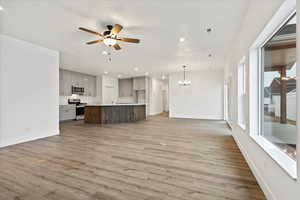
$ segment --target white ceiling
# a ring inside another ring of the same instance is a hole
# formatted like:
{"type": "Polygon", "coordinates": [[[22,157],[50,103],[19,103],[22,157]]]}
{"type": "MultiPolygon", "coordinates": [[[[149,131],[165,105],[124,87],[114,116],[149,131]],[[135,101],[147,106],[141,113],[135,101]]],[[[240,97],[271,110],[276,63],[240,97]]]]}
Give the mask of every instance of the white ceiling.
{"type": "Polygon", "coordinates": [[[0,0],[0,5],[5,9],[0,12],[2,19],[1,32],[48,48],[60,51],[61,55],[61,68],[97,75],[107,71],[111,74],[140,75],[147,73],[158,75],[167,74],[180,70],[182,65],[188,65],[191,70],[202,70],[209,69],[213,70],[222,69],[233,45],[233,41],[238,32],[248,5],[248,0],[132,0],[128,1],[120,0],[0,0]],[[103,32],[105,24],[114,24],[119,23],[125,27],[119,36],[138,38],[142,40],[140,44],[120,43],[123,49],[119,51],[112,51],[112,62],[109,62],[107,56],[102,55],[102,51],[110,49],[102,44],[90,46],[84,44],[85,42],[97,39],[97,37],[90,34],[79,31],[77,27],[81,26],[103,32]],[[206,33],[206,29],[210,27],[214,30],[211,34],[206,33]],[[179,43],[179,37],[186,37],[185,42],[179,43]],[[138,72],[134,71],[135,66],[139,68],[138,72]],[[207,56],[213,54],[212,59],[207,56]]]}

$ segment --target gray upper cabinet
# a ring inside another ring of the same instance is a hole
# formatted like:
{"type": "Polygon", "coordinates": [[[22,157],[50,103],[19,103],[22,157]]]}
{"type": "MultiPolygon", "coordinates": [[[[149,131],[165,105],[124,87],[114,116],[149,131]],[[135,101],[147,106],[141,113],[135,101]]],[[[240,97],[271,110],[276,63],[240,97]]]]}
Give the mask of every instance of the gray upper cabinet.
{"type": "Polygon", "coordinates": [[[137,78],[133,78],[133,89],[136,90],[145,90],[146,88],[146,77],[135,77],[137,78]]]}
{"type": "Polygon", "coordinates": [[[84,94],[85,96],[89,96],[96,97],[96,78],[95,76],[85,75],[84,74],[83,82],[83,86],[85,90],[84,94]]]}
{"type": "Polygon", "coordinates": [[[82,81],[82,78],[79,73],[75,72],[71,72],[72,86],[81,87],[82,86],[82,82],[81,84],[82,81]]]}
{"type": "Polygon", "coordinates": [[[133,79],[131,78],[127,79],[119,79],[119,97],[129,97],[133,96],[133,79]]]}
{"type": "Polygon", "coordinates": [[[85,91],[83,96],[91,96],[95,97],[96,95],[96,77],[94,76],[89,75],[60,69],[59,76],[59,87],[60,91],[59,92],[60,96],[71,96],[72,94],[72,86],[81,87],[83,87],[85,91]]]}
{"type": "Polygon", "coordinates": [[[90,76],[88,80],[88,84],[89,92],[90,96],[95,97],[97,96],[96,89],[96,83],[97,81],[95,76],[90,76]]]}
{"type": "Polygon", "coordinates": [[[64,86],[63,85],[64,91],[61,93],[65,94],[62,96],[71,96],[72,94],[72,75],[70,71],[67,71],[63,70],[62,75],[63,73],[63,78],[62,83],[64,86]]]}
{"type": "Polygon", "coordinates": [[[63,73],[63,71],[61,70],[59,70],[59,94],[60,96],[64,96],[64,94],[65,96],[64,91],[65,93],[64,88],[63,73]]]}
{"type": "Polygon", "coordinates": [[[84,96],[91,96],[91,90],[89,84],[89,76],[87,75],[83,75],[83,84],[84,92],[84,96]]]}

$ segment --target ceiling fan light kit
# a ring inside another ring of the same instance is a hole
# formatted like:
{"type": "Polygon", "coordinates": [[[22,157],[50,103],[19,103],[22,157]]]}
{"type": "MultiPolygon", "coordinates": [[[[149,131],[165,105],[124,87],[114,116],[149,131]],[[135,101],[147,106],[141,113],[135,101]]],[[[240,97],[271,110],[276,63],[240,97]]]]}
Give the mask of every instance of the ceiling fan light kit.
{"type": "Polygon", "coordinates": [[[102,42],[107,46],[112,47],[116,50],[121,50],[121,46],[116,42],[119,41],[133,43],[138,43],[141,41],[138,39],[128,38],[118,37],[118,33],[120,33],[123,28],[124,27],[118,24],[113,25],[115,26],[109,25],[107,25],[107,30],[102,33],[97,32],[92,30],[81,27],[79,27],[79,30],[87,32],[91,34],[97,35],[98,37],[102,37],[103,39],[93,41],[85,43],[88,45],[94,44],[102,42]]]}
{"type": "Polygon", "coordinates": [[[110,38],[105,38],[103,41],[105,45],[109,46],[113,46],[118,42],[114,39],[110,38]]]}
{"type": "Polygon", "coordinates": [[[186,68],[188,67],[184,66],[183,67],[183,72],[184,72],[183,76],[183,80],[178,81],[178,84],[182,86],[187,86],[191,85],[191,81],[190,80],[186,80],[186,68]]]}

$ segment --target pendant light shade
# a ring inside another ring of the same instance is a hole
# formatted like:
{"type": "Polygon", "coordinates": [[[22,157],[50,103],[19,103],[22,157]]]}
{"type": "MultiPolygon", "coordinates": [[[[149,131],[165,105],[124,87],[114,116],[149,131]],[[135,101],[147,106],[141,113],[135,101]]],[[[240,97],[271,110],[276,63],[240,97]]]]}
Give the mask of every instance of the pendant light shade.
{"type": "Polygon", "coordinates": [[[178,81],[178,84],[182,86],[187,86],[191,85],[191,81],[186,79],[186,68],[188,67],[184,66],[183,67],[183,72],[184,72],[183,76],[183,80],[178,81]]]}

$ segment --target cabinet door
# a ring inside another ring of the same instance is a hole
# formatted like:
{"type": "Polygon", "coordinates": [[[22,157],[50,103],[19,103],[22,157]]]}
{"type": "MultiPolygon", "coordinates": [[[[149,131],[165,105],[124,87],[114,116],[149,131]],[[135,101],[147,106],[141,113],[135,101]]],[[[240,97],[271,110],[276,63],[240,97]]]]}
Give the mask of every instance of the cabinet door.
{"type": "Polygon", "coordinates": [[[71,76],[71,86],[74,86],[79,87],[79,80],[78,82],[79,78],[78,73],[74,72],[70,72],[71,76]]]}
{"type": "Polygon", "coordinates": [[[60,69],[59,72],[59,95],[61,96],[65,96],[64,85],[63,70],[60,69]]]}
{"type": "Polygon", "coordinates": [[[134,78],[133,81],[133,89],[136,90],[140,90],[139,78],[134,78]]]}
{"type": "Polygon", "coordinates": [[[64,106],[59,106],[59,120],[61,121],[68,120],[72,120],[76,118],[76,110],[75,106],[63,105],[64,106]]]}
{"type": "Polygon", "coordinates": [[[64,96],[71,96],[72,94],[72,75],[70,71],[63,70],[63,74],[64,90],[64,96]]]}
{"type": "Polygon", "coordinates": [[[119,97],[124,97],[125,95],[125,85],[126,81],[125,83],[124,79],[119,79],[119,97]]]}
{"type": "Polygon", "coordinates": [[[133,86],[133,80],[131,79],[119,79],[119,96],[122,97],[129,97],[133,96],[132,90],[133,86]]]}
{"type": "Polygon", "coordinates": [[[85,86],[85,82],[89,80],[85,80],[88,79],[88,76],[84,74],[78,73],[77,75],[78,83],[79,87],[84,87],[85,86]]]}
{"type": "Polygon", "coordinates": [[[145,84],[146,86],[145,81],[145,77],[136,77],[138,78],[134,78],[133,81],[133,89],[136,90],[145,90],[145,84]]]}
{"type": "Polygon", "coordinates": [[[91,76],[89,80],[90,82],[89,86],[90,85],[91,96],[96,97],[97,96],[96,91],[96,77],[92,76],[91,76]]]}
{"type": "Polygon", "coordinates": [[[91,78],[87,75],[83,75],[83,82],[84,92],[84,96],[91,96],[90,91],[91,93],[89,83],[89,78],[91,78]]]}
{"type": "Polygon", "coordinates": [[[139,80],[140,80],[139,83],[139,89],[141,90],[145,90],[146,88],[146,82],[145,77],[140,77],[139,80]]]}

